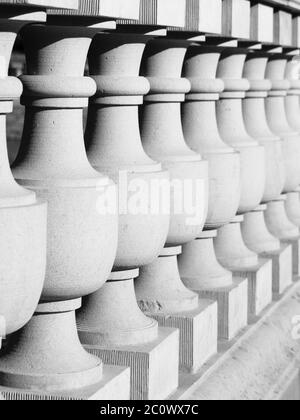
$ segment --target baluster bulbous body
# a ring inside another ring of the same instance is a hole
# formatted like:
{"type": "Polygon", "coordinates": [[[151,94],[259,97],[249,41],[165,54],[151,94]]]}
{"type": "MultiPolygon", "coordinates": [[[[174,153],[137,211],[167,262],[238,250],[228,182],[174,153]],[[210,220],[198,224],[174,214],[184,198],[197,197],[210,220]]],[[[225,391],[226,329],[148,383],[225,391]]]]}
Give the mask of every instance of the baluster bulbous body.
{"type": "Polygon", "coordinates": [[[243,215],[255,209],[262,201],[266,188],[265,152],[263,147],[247,133],[244,121],[243,112],[242,101],[250,87],[249,81],[243,77],[243,71],[246,58],[246,50],[230,49],[223,50],[216,75],[223,80],[225,85],[225,89],[221,96],[220,100],[217,104],[217,120],[221,137],[226,143],[240,152],[241,164],[241,197],[238,210],[238,217],[233,220],[230,224],[225,226],[219,230],[219,234],[215,242],[217,256],[219,260],[227,269],[236,270],[245,270],[257,266],[259,262],[258,255],[245,246],[241,233],[241,224],[243,220],[243,215]]]}
{"type": "Polygon", "coordinates": [[[136,283],[136,290],[141,307],[147,312],[167,314],[198,309],[198,295],[192,292],[183,285],[178,268],[177,257],[181,252],[181,246],[195,239],[202,232],[207,214],[208,200],[208,185],[207,162],[203,161],[200,155],[191,150],[186,144],[183,133],[181,117],[181,105],[191,88],[189,81],[181,77],[184,58],[187,50],[187,43],[165,40],[153,40],[148,43],[144,56],[142,66],[142,73],[149,80],[151,88],[150,93],[146,98],[141,115],[141,128],[143,145],[149,156],[162,163],[163,167],[170,172],[171,182],[171,222],[164,250],[153,264],[142,268],[140,276],[136,283]]]}
{"type": "MultiPolygon", "coordinates": [[[[0,346],[2,338],[19,330],[30,320],[35,310],[41,295],[45,276],[46,260],[46,203],[38,199],[35,193],[20,186],[15,180],[10,169],[7,150],[6,127],[6,114],[13,112],[13,100],[18,99],[22,92],[22,83],[14,77],[8,77],[8,70],[13,46],[18,33],[30,20],[29,13],[27,22],[25,13],[21,16],[12,12],[9,19],[0,18],[0,239],[0,250],[1,254],[0,273],[0,346]]],[[[0,357],[0,367],[4,363],[0,357]]]]}
{"type": "MultiPolygon", "coordinates": [[[[262,202],[266,204],[280,196],[283,190],[285,182],[285,170],[283,150],[283,142],[281,138],[272,133],[268,125],[265,108],[265,100],[272,88],[272,84],[270,80],[265,79],[266,68],[268,60],[268,55],[261,52],[250,52],[247,56],[244,68],[244,77],[248,79],[250,83],[250,90],[246,93],[246,97],[243,101],[243,114],[246,128],[249,134],[255,139],[264,147],[265,151],[266,184],[262,202]]],[[[246,214],[242,229],[243,238],[248,247],[253,251],[260,254],[279,252],[281,247],[280,241],[269,233],[264,221],[264,213],[266,210],[266,206],[260,206],[252,212],[246,214]]]]}
{"type": "Polygon", "coordinates": [[[208,213],[203,233],[194,241],[184,246],[183,253],[179,259],[180,271],[186,285],[194,290],[223,287],[232,284],[232,274],[221,266],[215,255],[213,242],[217,235],[216,230],[230,222],[236,214],[239,206],[241,189],[240,174],[240,157],[238,152],[222,141],[219,132],[216,117],[216,103],[224,89],[224,84],[222,80],[216,78],[216,73],[221,51],[219,47],[205,47],[191,46],[188,51],[185,61],[184,72],[185,77],[189,79],[192,89],[183,105],[183,126],[186,142],[191,149],[200,154],[209,162],[209,190],[208,213]]]}
{"type": "Polygon", "coordinates": [[[272,89],[265,101],[267,118],[268,123],[273,133],[283,140],[283,153],[286,179],[283,191],[285,193],[292,192],[296,190],[299,184],[300,135],[290,127],[286,116],[285,103],[285,99],[291,83],[285,78],[285,74],[287,61],[286,57],[278,54],[274,54],[269,57],[269,59],[266,70],[266,79],[270,80],[272,84],[272,89]]]}
{"type": "Polygon", "coordinates": [[[149,92],[149,82],[138,74],[142,56],[148,37],[131,35],[99,35],[94,39],[89,55],[90,73],[97,85],[97,93],[90,103],[86,134],[86,143],[89,160],[94,167],[109,175],[119,186],[119,237],[117,253],[112,272],[106,285],[99,291],[86,299],[84,307],[78,315],[78,322],[81,340],[86,344],[105,346],[138,345],[153,341],[157,338],[158,330],[157,322],[145,316],[138,307],[134,289],[134,279],[138,274],[137,268],[150,263],[158,256],[164,244],[169,228],[169,212],[153,211],[153,201],[159,192],[161,182],[165,185],[167,195],[169,190],[168,173],[162,169],[161,165],[150,158],[143,149],[139,130],[138,107],[143,101],[143,96],[149,92]]]}

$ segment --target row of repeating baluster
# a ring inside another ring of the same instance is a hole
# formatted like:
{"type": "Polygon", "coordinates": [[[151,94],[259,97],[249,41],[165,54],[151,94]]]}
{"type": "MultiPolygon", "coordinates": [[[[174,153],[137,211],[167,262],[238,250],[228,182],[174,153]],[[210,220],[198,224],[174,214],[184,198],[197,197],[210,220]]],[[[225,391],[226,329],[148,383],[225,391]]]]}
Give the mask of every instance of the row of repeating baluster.
{"type": "MultiPolygon", "coordinates": [[[[21,94],[21,83],[16,79],[7,77],[7,64],[2,68],[0,113],[1,139],[0,235],[1,263],[1,313],[6,317],[8,333],[18,332],[9,339],[0,359],[0,386],[30,391],[66,394],[99,384],[105,375],[102,362],[131,367],[133,379],[131,398],[166,398],[178,387],[178,367],[189,372],[197,371],[217,349],[217,337],[230,340],[272,301],[272,292],[279,295],[293,282],[291,268],[296,269],[298,256],[290,251],[299,237],[299,167],[300,149],[298,84],[288,80],[291,61],[287,56],[241,49],[119,33],[101,34],[96,28],[28,25],[21,32],[27,58],[27,74],[20,78],[23,85],[22,103],[26,109],[22,143],[11,174],[5,144],[5,115],[11,111],[12,100],[21,94]],[[153,203],[161,194],[161,184],[171,203],[170,212],[153,211],[153,203]],[[192,213],[177,190],[190,182],[194,185],[192,213]],[[125,198],[133,207],[119,213],[116,202],[125,198]],[[85,140],[83,128],[83,108],[89,108],[85,140]],[[284,254],[287,271],[273,269],[284,254]],[[87,55],[89,59],[89,77],[83,77],[87,55]],[[46,256],[46,202],[48,203],[47,250],[46,256]],[[219,303],[218,323],[216,303],[205,303],[208,297],[219,303]],[[112,205],[111,211],[103,211],[102,203],[112,205]],[[209,347],[204,353],[203,342],[209,347]]],[[[8,57],[19,25],[1,22],[1,35],[6,42],[6,48],[1,44],[0,55],[8,57]]]]}

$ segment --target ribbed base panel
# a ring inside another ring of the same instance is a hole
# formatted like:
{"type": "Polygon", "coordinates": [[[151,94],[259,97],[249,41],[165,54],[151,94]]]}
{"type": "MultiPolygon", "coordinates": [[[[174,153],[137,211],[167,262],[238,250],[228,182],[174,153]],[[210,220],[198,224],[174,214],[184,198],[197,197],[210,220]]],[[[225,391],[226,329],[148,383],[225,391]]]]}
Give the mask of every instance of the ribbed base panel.
{"type": "Polygon", "coordinates": [[[248,279],[248,320],[250,321],[253,316],[258,316],[267,306],[271,304],[273,296],[272,291],[272,285],[273,281],[272,276],[273,272],[272,267],[272,260],[263,259],[259,259],[259,265],[250,270],[244,271],[237,271],[233,272],[235,278],[243,278],[248,279]]]}
{"type": "Polygon", "coordinates": [[[271,258],[273,262],[273,296],[275,299],[282,295],[286,290],[286,289],[292,285],[293,281],[293,257],[292,259],[293,252],[293,248],[291,244],[282,244],[281,249],[279,252],[267,254],[262,254],[266,258],[271,258]]]}
{"type": "Polygon", "coordinates": [[[180,332],[180,371],[188,373],[196,373],[211,357],[217,353],[218,329],[218,308],[217,303],[212,301],[203,299],[199,301],[199,306],[197,310],[183,313],[166,315],[162,314],[150,314],[148,315],[157,320],[160,326],[165,327],[178,328],[180,332]]]}
{"type": "Polygon", "coordinates": [[[214,300],[218,301],[218,335],[219,339],[232,340],[243,328],[247,326],[248,320],[248,279],[234,279],[234,284],[227,288],[198,291],[200,298],[214,300]]]}
{"type": "Polygon", "coordinates": [[[44,400],[87,400],[104,401],[109,400],[113,401],[124,400],[129,400],[130,396],[130,368],[123,368],[112,366],[103,366],[103,376],[101,381],[95,386],[84,389],[80,391],[56,394],[40,393],[28,390],[28,391],[4,388],[0,387],[0,392],[4,400],[44,400]]]}
{"type": "Polygon", "coordinates": [[[300,275],[300,238],[297,240],[286,242],[292,246],[292,258],[293,264],[293,277],[294,277],[298,278],[300,275]]]}
{"type": "Polygon", "coordinates": [[[131,391],[130,395],[132,400],[162,400],[170,396],[178,388],[179,372],[179,331],[167,328],[159,328],[159,332],[157,340],[148,344],[139,346],[121,347],[115,349],[87,346],[85,346],[86,350],[102,359],[104,363],[122,366],[130,366],[131,370],[131,391]]]}

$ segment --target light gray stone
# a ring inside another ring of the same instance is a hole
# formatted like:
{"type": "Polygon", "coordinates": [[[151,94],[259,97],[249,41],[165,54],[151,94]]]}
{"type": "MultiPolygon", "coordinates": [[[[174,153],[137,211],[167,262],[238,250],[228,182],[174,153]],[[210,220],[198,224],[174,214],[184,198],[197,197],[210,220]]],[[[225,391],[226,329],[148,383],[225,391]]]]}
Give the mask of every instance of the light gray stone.
{"type": "Polygon", "coordinates": [[[157,339],[147,344],[131,346],[121,346],[117,347],[111,346],[107,347],[95,346],[84,346],[90,353],[99,357],[106,363],[122,366],[130,366],[131,370],[131,399],[136,400],[161,400],[165,399],[175,392],[178,386],[179,344],[179,331],[174,329],[162,328],[159,329],[157,339]]]}

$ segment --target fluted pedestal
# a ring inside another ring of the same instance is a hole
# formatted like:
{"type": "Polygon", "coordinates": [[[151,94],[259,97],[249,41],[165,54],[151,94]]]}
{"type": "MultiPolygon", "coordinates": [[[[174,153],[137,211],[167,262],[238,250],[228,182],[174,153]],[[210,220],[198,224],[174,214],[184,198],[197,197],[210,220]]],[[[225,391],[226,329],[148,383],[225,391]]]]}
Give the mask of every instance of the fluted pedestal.
{"type": "Polygon", "coordinates": [[[171,182],[171,223],[165,247],[157,260],[141,269],[140,276],[136,282],[136,290],[140,307],[148,314],[157,319],[160,325],[176,327],[180,329],[180,367],[182,371],[196,372],[217,350],[217,305],[212,302],[199,302],[199,296],[184,285],[179,273],[177,257],[181,252],[181,245],[190,242],[202,231],[207,213],[208,196],[207,191],[207,162],[203,161],[199,155],[187,147],[183,134],[181,116],[181,104],[191,88],[189,81],[181,76],[184,57],[187,49],[187,43],[168,40],[156,40],[148,42],[142,64],[142,74],[148,78],[151,87],[150,94],[146,96],[141,116],[142,141],[145,149],[149,156],[158,161],[170,172],[171,182]],[[203,342],[207,343],[201,348],[203,342]]]}
{"type": "Polygon", "coordinates": [[[113,183],[92,169],[87,159],[84,147],[82,120],[83,109],[87,104],[87,98],[95,93],[96,87],[92,79],[82,77],[87,53],[94,31],[86,28],[33,25],[24,29],[22,35],[26,51],[28,75],[22,76],[24,87],[22,102],[26,107],[24,130],[20,152],[13,166],[14,174],[21,184],[33,190],[49,203],[47,261],[46,279],[39,307],[31,320],[10,342],[0,366],[1,386],[22,388],[22,398],[28,398],[28,390],[55,395],[81,395],[85,398],[93,396],[96,387],[101,399],[101,390],[105,387],[106,396],[114,397],[119,385],[125,387],[128,399],[129,393],[128,371],[117,372],[116,380],[110,375],[109,381],[105,381],[102,362],[84,350],[78,339],[75,320],[75,311],[80,305],[82,296],[92,293],[104,284],[112,266],[117,244],[117,216],[108,214],[102,215],[97,211],[98,185],[115,193],[113,183]],[[92,394],[87,395],[86,388],[93,388],[92,394]],[[22,353],[28,356],[22,359],[22,353]]]}
{"type": "Polygon", "coordinates": [[[218,301],[219,332],[219,338],[232,338],[247,324],[247,296],[243,293],[244,287],[238,283],[234,283],[232,273],[221,266],[215,255],[214,240],[217,235],[217,229],[230,221],[238,209],[240,197],[240,160],[238,152],[223,142],[219,134],[216,118],[216,102],[224,88],[224,84],[222,80],[216,78],[216,73],[221,51],[219,47],[197,46],[190,46],[185,59],[184,74],[189,80],[192,87],[191,92],[187,95],[182,110],[184,135],[187,143],[192,149],[200,154],[209,162],[209,190],[208,213],[204,230],[195,240],[184,246],[183,253],[179,259],[180,272],[185,285],[196,292],[204,299],[208,297],[218,301]],[[233,306],[241,311],[237,314],[238,322],[231,315],[231,310],[233,306]],[[235,299],[244,299],[244,304],[239,304],[235,299]],[[239,293],[234,289],[240,289],[239,293]]]}
{"type": "Polygon", "coordinates": [[[219,64],[217,74],[224,82],[225,88],[217,104],[217,120],[221,137],[226,143],[240,152],[241,164],[241,196],[238,211],[238,217],[234,218],[230,223],[220,229],[218,236],[215,241],[216,253],[218,259],[225,268],[232,271],[236,277],[248,278],[249,291],[248,296],[248,304],[249,316],[257,315],[271,302],[272,292],[272,266],[270,261],[263,260],[246,246],[241,233],[242,216],[256,208],[260,203],[266,191],[266,163],[264,147],[249,135],[245,127],[242,102],[250,88],[250,83],[246,78],[242,78],[247,52],[246,50],[228,48],[223,50],[219,64]],[[269,290],[265,294],[265,288],[269,290]]]}
{"type": "Polygon", "coordinates": [[[97,85],[97,93],[91,100],[89,109],[86,134],[86,141],[89,160],[94,167],[113,178],[118,185],[119,191],[119,204],[114,203],[113,211],[119,214],[119,237],[117,254],[112,272],[106,285],[95,294],[86,299],[83,309],[79,313],[77,318],[80,340],[90,352],[98,355],[111,364],[131,367],[131,399],[165,399],[178,387],[178,331],[158,328],[157,322],[145,316],[138,307],[134,287],[134,280],[138,274],[138,270],[131,270],[150,263],[158,256],[164,244],[168,231],[170,218],[168,209],[164,212],[160,206],[155,212],[155,198],[160,192],[160,185],[164,184],[167,196],[169,192],[169,177],[167,172],[144,152],[140,136],[138,117],[138,107],[143,101],[143,97],[149,90],[149,82],[144,78],[139,76],[139,68],[147,37],[131,35],[98,35],[94,39],[89,56],[90,73],[97,85]],[[163,365],[168,375],[161,375],[163,365]]]}

